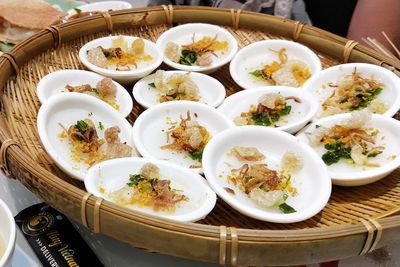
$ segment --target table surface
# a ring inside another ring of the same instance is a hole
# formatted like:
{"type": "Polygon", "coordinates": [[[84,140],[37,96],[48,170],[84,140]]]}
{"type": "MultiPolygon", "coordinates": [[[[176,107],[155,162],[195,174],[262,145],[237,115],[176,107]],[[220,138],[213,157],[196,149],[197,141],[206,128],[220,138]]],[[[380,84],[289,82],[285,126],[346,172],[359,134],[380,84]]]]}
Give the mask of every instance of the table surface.
{"type": "MultiPolygon", "coordinates": [[[[127,244],[100,234],[94,234],[78,223],[72,222],[81,235],[93,250],[105,266],[116,266],[120,267],[129,266],[139,266],[143,267],[158,266],[165,266],[163,267],[176,266],[209,267],[218,265],[187,260],[165,255],[150,253],[134,248],[127,244]]],[[[11,210],[14,215],[23,209],[37,203],[42,202],[17,181],[6,178],[3,173],[0,173],[0,198],[4,200],[11,210]]],[[[339,267],[377,267],[381,266],[400,267],[400,237],[388,247],[369,256],[355,257],[340,261],[339,267]]],[[[41,264],[25,239],[20,232],[17,232],[17,242],[13,262],[13,267],[39,267],[41,264]]],[[[140,1],[134,0],[127,0],[135,7],[139,7],[146,6],[147,0],[140,1]]],[[[308,265],[308,267],[314,267],[318,265],[308,265]]],[[[93,0],[88,2],[94,2],[93,0]]]]}

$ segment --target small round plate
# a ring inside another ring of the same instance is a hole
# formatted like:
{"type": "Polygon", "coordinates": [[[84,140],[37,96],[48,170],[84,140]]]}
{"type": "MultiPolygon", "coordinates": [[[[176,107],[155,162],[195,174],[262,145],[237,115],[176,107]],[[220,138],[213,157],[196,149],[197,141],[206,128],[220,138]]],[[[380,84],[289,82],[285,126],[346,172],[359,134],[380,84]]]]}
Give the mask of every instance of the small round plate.
{"type": "Polygon", "coordinates": [[[125,206],[141,212],[177,221],[192,222],[202,219],[212,210],[216,202],[216,195],[209,187],[204,179],[199,175],[187,169],[166,161],[145,159],[143,158],[131,157],[133,158],[124,158],[111,160],[99,163],[90,169],[85,178],[85,186],[88,192],[112,202],[109,196],[110,193],[123,187],[129,180],[129,174],[138,174],[142,166],[147,163],[151,163],[157,166],[160,170],[160,179],[167,179],[171,181],[171,188],[178,190],[189,199],[181,203],[174,212],[156,211],[149,207],[140,207],[137,205],[129,205],[125,206]],[[101,187],[105,192],[100,192],[101,187]]]}
{"type": "Polygon", "coordinates": [[[119,10],[132,8],[132,6],[130,3],[123,1],[103,1],[101,2],[96,2],[83,5],[79,6],[75,9],[71,9],[67,11],[68,15],[67,16],[67,20],[72,16],[76,14],[77,14],[77,9],[78,9],[82,12],[98,12],[114,10],[119,10]]]}
{"type": "Polygon", "coordinates": [[[119,126],[121,131],[119,135],[121,142],[125,142],[133,148],[133,155],[137,155],[132,143],[131,132],[131,126],[127,120],[123,117],[113,108],[107,104],[93,97],[79,93],[70,93],[66,94],[59,94],[52,97],[42,105],[38,112],[37,125],[39,137],[44,148],[49,155],[60,168],[74,178],[83,181],[86,173],[90,166],[82,162],[77,162],[72,159],[71,154],[70,145],[67,139],[64,140],[58,136],[63,130],[62,125],[66,128],[80,120],[90,118],[96,126],[96,130],[99,138],[103,138],[105,129],[114,126],[119,126]],[[102,131],[98,126],[100,121],[104,127],[102,131]]]}
{"type": "Polygon", "coordinates": [[[265,94],[272,93],[280,93],[283,97],[294,96],[300,99],[302,103],[298,103],[293,100],[287,100],[287,104],[291,106],[291,112],[286,116],[285,116],[278,121],[276,129],[286,131],[290,133],[295,133],[305,126],[316,114],[318,106],[316,99],[309,93],[303,90],[296,88],[280,86],[267,86],[250,90],[246,90],[238,92],[228,97],[218,109],[228,118],[233,121],[240,116],[242,112],[248,112],[251,105],[258,106],[259,98],[265,94]]]}
{"type": "MultiPolygon", "coordinates": [[[[370,129],[375,129],[379,130],[376,140],[375,146],[385,146],[384,152],[373,158],[369,158],[369,162],[379,164],[381,167],[374,167],[358,166],[341,160],[337,163],[327,166],[329,173],[332,178],[333,184],[343,186],[358,186],[372,183],[381,179],[388,175],[393,171],[400,166],[400,143],[399,139],[400,129],[400,122],[392,118],[390,118],[380,115],[373,114],[371,121],[366,124],[363,128],[370,129]]],[[[314,122],[304,129],[298,134],[298,138],[304,143],[309,144],[309,140],[307,136],[313,132],[317,126],[331,127],[337,124],[340,124],[350,118],[350,113],[346,113],[323,118],[314,122]]],[[[320,158],[327,151],[322,145],[314,148],[320,158]]]]}
{"type": "MultiPolygon", "coordinates": [[[[222,131],[235,125],[215,109],[203,104],[190,101],[172,101],[159,104],[148,109],[141,113],[134,123],[133,130],[133,140],[139,152],[143,157],[153,159],[161,159],[170,161],[187,168],[191,166],[198,165],[199,162],[190,158],[186,153],[181,153],[166,149],[160,147],[168,144],[166,131],[171,128],[172,124],[176,122],[180,123],[180,117],[186,118],[187,112],[190,112],[191,117],[195,119],[213,136],[222,131]]],[[[197,167],[191,168],[196,171],[202,171],[197,167]]]]}
{"type": "Polygon", "coordinates": [[[330,83],[336,84],[346,76],[351,76],[355,70],[360,73],[363,78],[373,78],[384,85],[382,92],[376,98],[387,104],[388,108],[382,115],[390,117],[394,116],[396,112],[400,109],[400,78],[392,72],[382,67],[376,65],[363,63],[349,63],[334,66],[321,71],[319,75],[311,79],[305,88],[308,91],[314,95],[317,99],[319,104],[319,108],[317,113],[317,117],[322,117],[322,103],[333,93],[334,89],[329,86],[330,83]]]}
{"type": "Polygon", "coordinates": [[[261,220],[278,223],[292,223],[302,221],[312,217],[322,210],[325,206],[331,194],[331,181],[324,163],[311,148],[304,144],[295,137],[285,132],[265,127],[249,126],[243,126],[230,129],[224,131],[214,137],[205,148],[203,156],[203,167],[204,173],[212,189],[226,202],[233,208],[242,213],[250,217],[261,220]],[[265,208],[260,206],[239,189],[234,188],[235,194],[231,194],[226,191],[225,187],[233,188],[228,182],[227,177],[233,168],[239,169],[243,163],[228,155],[230,151],[234,146],[256,147],[267,158],[262,162],[268,164],[269,168],[278,169],[281,159],[286,152],[294,152],[301,156],[303,161],[303,165],[302,169],[292,175],[291,181],[298,193],[294,196],[289,196],[286,202],[297,211],[289,214],[284,214],[276,208],[265,208]]]}
{"type": "Polygon", "coordinates": [[[219,26],[202,23],[188,23],[171,28],[160,35],[156,43],[164,57],[164,63],[165,63],[173,68],[186,71],[193,71],[205,73],[211,73],[215,71],[232,60],[238,49],[237,42],[233,35],[223,28],[219,26]],[[213,58],[213,63],[209,66],[190,66],[177,63],[174,62],[165,56],[164,53],[167,43],[172,41],[180,45],[186,45],[192,43],[192,39],[195,33],[195,40],[199,40],[205,36],[215,37],[216,35],[218,41],[227,41],[229,47],[227,52],[218,56],[213,58]]]}
{"type": "MultiPolygon", "coordinates": [[[[71,93],[64,87],[67,85],[76,86],[86,84],[90,84],[94,89],[97,83],[104,78],[104,77],[95,73],[87,71],[81,70],[60,70],[51,73],[43,77],[39,82],[37,86],[37,93],[39,100],[42,104],[46,102],[49,98],[55,95],[62,93],[71,93]]],[[[126,89],[116,82],[114,81],[112,82],[117,86],[116,102],[119,106],[119,111],[125,118],[130,114],[133,107],[133,103],[132,99],[126,89]]]]}
{"type": "MultiPolygon", "coordinates": [[[[190,76],[199,89],[200,100],[197,102],[206,104],[212,107],[217,107],[223,102],[226,95],[225,88],[219,81],[212,77],[201,73],[191,72],[190,76]]],[[[155,74],[152,74],[136,82],[133,88],[132,93],[136,101],[145,108],[148,108],[160,103],[159,100],[159,94],[157,89],[153,87],[149,86],[149,84],[154,83],[155,74]]],[[[189,72],[181,71],[166,71],[165,75],[168,77],[174,74],[186,74],[189,72]]]]}
{"type": "Polygon", "coordinates": [[[10,209],[4,201],[0,197],[0,217],[2,218],[0,222],[0,233],[1,247],[0,266],[11,266],[12,261],[16,245],[16,235],[17,237],[16,225],[13,214],[10,209]]]}
{"type": "Polygon", "coordinates": [[[311,77],[303,85],[304,88],[310,79],[318,74],[321,70],[321,63],[317,55],[312,50],[305,46],[295,42],[283,40],[265,40],[263,41],[255,42],[241,49],[232,60],[230,67],[230,73],[234,81],[240,86],[245,89],[250,89],[270,85],[265,81],[254,77],[248,73],[261,68],[266,64],[270,64],[274,61],[279,61],[278,53],[276,52],[285,47],[288,60],[298,60],[307,64],[311,71],[311,77]]]}
{"type": "MultiPolygon", "coordinates": [[[[128,84],[132,83],[137,80],[148,75],[158,67],[162,63],[163,57],[161,53],[155,44],[149,40],[143,39],[145,44],[145,53],[151,55],[152,60],[148,62],[139,62],[137,68],[133,70],[125,71],[118,71],[114,69],[110,68],[102,68],[93,64],[88,61],[87,56],[87,51],[93,48],[100,46],[104,48],[112,48],[112,40],[119,38],[119,36],[106,36],[108,37],[99,38],[91,41],[85,44],[79,51],[79,57],[84,66],[90,70],[100,74],[104,76],[109,77],[123,84],[128,84]]],[[[140,37],[128,36],[123,35],[123,36],[129,47],[133,41],[140,37]]]]}

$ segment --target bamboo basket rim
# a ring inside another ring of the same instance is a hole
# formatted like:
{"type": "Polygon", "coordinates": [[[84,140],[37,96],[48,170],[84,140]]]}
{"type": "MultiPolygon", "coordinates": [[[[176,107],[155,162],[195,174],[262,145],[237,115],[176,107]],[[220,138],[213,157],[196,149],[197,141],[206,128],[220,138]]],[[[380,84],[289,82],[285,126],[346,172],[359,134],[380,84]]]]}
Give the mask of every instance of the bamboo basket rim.
{"type": "MultiPolygon", "coordinates": [[[[395,61],[361,45],[323,30],[307,25],[299,26],[300,24],[290,20],[247,11],[240,11],[220,8],[175,6],[170,9],[164,6],[114,11],[109,13],[109,18],[115,26],[119,26],[115,21],[127,15],[132,15],[131,26],[140,27],[147,25],[142,22],[150,14],[168,22],[168,10],[172,10],[173,14],[172,23],[181,15],[179,22],[185,22],[184,12],[191,10],[223,14],[226,21],[224,25],[241,27],[242,22],[254,17],[268,18],[272,21],[287,28],[284,33],[290,37],[290,33],[300,42],[306,45],[313,41],[323,39],[332,46],[333,55],[339,58],[348,56],[349,60],[360,60],[361,55],[367,56],[367,60],[387,68],[399,75],[400,65],[395,61]]],[[[239,242],[256,244],[258,243],[289,244],[313,241],[317,242],[356,235],[366,235],[365,245],[360,250],[364,250],[371,235],[375,238],[375,247],[379,243],[377,226],[372,233],[364,222],[358,223],[303,229],[269,230],[245,229],[244,228],[232,229],[228,227],[228,232],[225,237],[227,242],[231,247],[231,259],[233,254],[233,238],[239,237],[239,242]]],[[[117,218],[129,220],[138,225],[145,225],[159,232],[170,233],[207,240],[221,240],[222,227],[196,223],[182,223],[154,217],[120,207],[110,202],[99,203],[98,198],[91,196],[86,196],[84,212],[88,213],[87,220],[87,226],[92,230],[102,232],[98,225],[101,216],[113,216],[117,218]]],[[[30,49],[37,49],[41,52],[58,47],[64,39],[69,41],[66,31],[74,26],[101,21],[105,26],[103,30],[110,30],[109,22],[105,16],[98,14],[57,25],[41,31],[32,37],[15,46],[10,52],[0,57],[0,69],[5,73],[0,79],[0,86],[2,90],[7,80],[35,55],[25,56],[30,49]],[[46,38],[46,42],[40,41],[46,38]]],[[[6,167],[20,164],[32,176],[45,180],[49,188],[54,188],[65,192],[75,203],[81,203],[87,192],[77,187],[70,188],[71,184],[33,162],[29,155],[20,147],[12,143],[4,147],[5,141],[12,139],[10,132],[4,127],[0,127],[0,140],[3,145],[0,150],[0,154],[5,155],[1,165],[13,173],[13,167],[6,167]]],[[[399,206],[377,217],[371,219],[369,225],[377,223],[384,229],[394,229],[400,227],[400,215],[389,216],[399,211],[399,206]]],[[[34,186],[19,176],[20,181],[34,192],[34,186]]],[[[70,211],[60,207],[60,210],[69,215],[70,211]]],[[[2,117],[3,125],[8,125],[6,120],[2,117]]],[[[70,216],[75,219],[82,219],[76,216],[70,216]]],[[[368,244],[370,250],[374,244],[368,244]]],[[[184,258],[186,255],[177,255],[184,258]]]]}

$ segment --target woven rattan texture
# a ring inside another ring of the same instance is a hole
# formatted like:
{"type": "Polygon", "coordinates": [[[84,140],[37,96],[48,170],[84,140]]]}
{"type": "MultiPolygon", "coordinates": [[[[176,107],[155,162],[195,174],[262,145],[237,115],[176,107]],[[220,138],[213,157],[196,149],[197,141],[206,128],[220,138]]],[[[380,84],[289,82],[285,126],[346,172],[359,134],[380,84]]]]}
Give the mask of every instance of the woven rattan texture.
{"type": "MultiPolygon", "coordinates": [[[[78,51],[82,45],[93,39],[108,35],[107,31],[84,37],[63,44],[56,50],[50,50],[35,57],[22,67],[16,79],[10,79],[5,86],[2,101],[2,110],[6,116],[13,139],[17,141],[23,149],[33,160],[49,171],[73,185],[80,188],[84,188],[82,183],[70,178],[57,167],[43,149],[40,143],[36,127],[36,118],[40,103],[36,94],[36,85],[43,76],[54,71],[64,69],[84,69],[78,58],[78,51]]],[[[352,188],[334,187],[329,203],[321,213],[306,221],[293,224],[281,224],[267,223],[249,218],[235,211],[222,201],[218,200],[217,204],[211,214],[199,222],[204,224],[233,226],[238,228],[259,229],[295,229],[316,228],[353,223],[358,221],[362,218],[375,218],[390,214],[400,203],[400,170],[397,170],[388,177],[371,185],[352,188]]],[[[280,38],[267,33],[248,30],[227,28],[238,40],[240,48],[259,40],[280,38]]],[[[115,33],[139,36],[156,42],[157,37],[170,26],[164,25],[142,27],[119,31],[115,33]]],[[[230,77],[228,65],[224,67],[211,75],[224,84],[228,95],[241,90],[230,77]]],[[[324,68],[340,63],[338,61],[323,55],[315,51],[319,55],[324,68]]],[[[143,110],[136,102],[128,121],[133,123],[135,119],[143,110]]],[[[42,181],[30,181],[33,185],[42,181]]],[[[162,64],[161,68],[169,69],[162,64]]],[[[132,88],[127,88],[130,92],[132,88]]]]}

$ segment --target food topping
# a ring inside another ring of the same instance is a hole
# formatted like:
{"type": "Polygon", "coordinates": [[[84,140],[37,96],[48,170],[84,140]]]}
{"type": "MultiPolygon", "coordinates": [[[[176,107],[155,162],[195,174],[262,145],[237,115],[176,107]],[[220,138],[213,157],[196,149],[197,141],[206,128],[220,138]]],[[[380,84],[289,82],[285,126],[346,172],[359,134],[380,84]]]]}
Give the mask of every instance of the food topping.
{"type": "Polygon", "coordinates": [[[63,130],[58,137],[62,140],[68,137],[71,147],[71,158],[77,162],[82,162],[91,166],[96,163],[109,159],[125,157],[131,156],[132,152],[132,148],[128,145],[124,143],[121,143],[119,138],[120,128],[116,125],[105,130],[104,134],[105,140],[99,138],[95,125],[91,119],[87,118],[86,119],[77,121],[77,123],[72,125],[67,129],[60,124],[63,130]]]}
{"type": "Polygon", "coordinates": [[[251,104],[249,112],[242,112],[240,116],[234,119],[235,125],[250,125],[273,126],[277,126],[277,121],[278,123],[281,117],[290,114],[291,110],[291,106],[287,104],[287,100],[293,100],[298,103],[301,103],[301,99],[293,96],[285,97],[278,93],[271,93],[263,95],[261,98],[260,96],[259,102],[257,106],[251,104]]]}
{"type": "Polygon", "coordinates": [[[167,141],[169,144],[162,146],[161,149],[166,149],[173,150],[179,152],[185,152],[194,160],[201,162],[202,156],[203,151],[205,146],[208,142],[211,136],[205,127],[201,126],[197,121],[192,118],[188,110],[186,119],[181,116],[180,123],[172,125],[170,129],[166,132],[167,136],[167,141]]]}
{"type": "MultiPolygon", "coordinates": [[[[286,201],[291,194],[293,196],[297,193],[291,182],[292,173],[299,171],[302,167],[302,159],[292,152],[287,152],[283,157],[281,162],[282,168],[280,172],[269,168],[267,164],[263,163],[246,163],[237,169],[232,169],[230,175],[226,176],[229,183],[235,186],[241,191],[248,195],[248,197],[261,206],[272,208],[276,207],[285,213],[291,213],[297,211],[286,203],[286,201]]],[[[265,156],[254,147],[234,147],[228,154],[235,156],[238,160],[245,161],[259,161],[265,159],[265,156]]]]}
{"type": "Polygon", "coordinates": [[[91,49],[87,51],[87,58],[89,62],[99,67],[104,68],[108,68],[112,67],[118,70],[123,71],[127,71],[138,68],[138,64],[141,62],[151,61],[152,59],[151,55],[145,53],[145,44],[143,39],[139,38],[135,39],[132,43],[130,48],[122,36],[120,36],[113,40],[111,48],[104,48],[100,46],[91,49]]]}
{"type": "Polygon", "coordinates": [[[304,62],[297,60],[288,60],[288,57],[286,53],[286,48],[283,48],[278,51],[270,50],[277,53],[279,58],[279,62],[275,61],[268,65],[263,66],[262,69],[257,69],[249,73],[251,75],[257,78],[265,81],[271,85],[279,85],[295,87],[299,87],[303,85],[311,76],[311,72],[308,66],[304,62]]]}
{"type": "Polygon", "coordinates": [[[341,159],[347,159],[350,163],[362,166],[377,167],[380,165],[369,162],[368,158],[375,157],[383,152],[385,148],[384,146],[375,146],[379,131],[369,128],[365,128],[364,126],[371,118],[371,113],[367,110],[352,112],[351,118],[342,124],[338,124],[329,128],[321,126],[316,129],[313,134],[309,136],[311,145],[318,146],[323,145],[327,151],[323,154],[322,159],[328,166],[338,162],[341,159]]]}
{"type": "Polygon", "coordinates": [[[68,91],[73,92],[84,93],[93,96],[102,100],[118,110],[120,109],[119,105],[116,102],[116,98],[117,88],[116,86],[110,78],[104,78],[97,83],[96,88],[92,88],[89,84],[85,84],[76,86],[66,85],[65,87],[68,91]]]}
{"type": "Polygon", "coordinates": [[[173,212],[179,203],[190,200],[178,190],[172,188],[170,180],[160,178],[159,168],[153,164],[149,163],[142,166],[139,174],[129,175],[129,181],[125,186],[118,190],[110,193],[110,198],[118,204],[125,205],[129,205],[136,204],[140,207],[147,206],[152,207],[154,211],[160,211],[173,212]]]}
{"type": "Polygon", "coordinates": [[[249,147],[235,146],[231,151],[232,155],[236,157],[238,160],[243,161],[259,161],[265,159],[265,157],[257,148],[253,147],[249,147]]]}
{"type": "Polygon", "coordinates": [[[105,158],[108,159],[120,158],[124,157],[128,157],[132,155],[132,147],[131,147],[125,143],[121,142],[119,137],[120,129],[118,126],[114,126],[105,130],[104,135],[105,139],[107,143],[107,148],[105,154],[105,158]]]}
{"type": "Polygon", "coordinates": [[[208,66],[212,64],[212,57],[219,57],[218,53],[222,54],[227,51],[228,47],[228,41],[218,41],[217,38],[218,36],[213,37],[205,36],[201,39],[195,42],[195,34],[193,34],[192,40],[191,44],[179,46],[179,45],[173,42],[169,42],[166,46],[165,53],[166,57],[174,62],[185,65],[208,66]]]}
{"type": "Polygon", "coordinates": [[[382,92],[384,85],[381,83],[376,81],[373,77],[369,78],[365,78],[355,69],[353,73],[344,77],[338,84],[330,83],[327,85],[333,90],[332,94],[322,103],[323,115],[330,115],[368,108],[373,112],[383,114],[388,108],[386,103],[376,98],[382,92]]]}
{"type": "Polygon", "coordinates": [[[154,83],[149,84],[150,87],[154,87],[156,89],[160,92],[159,101],[164,102],[176,100],[182,100],[199,101],[200,97],[199,93],[199,89],[195,82],[191,78],[190,73],[182,74],[173,74],[167,78],[164,70],[157,70],[155,76],[154,83]]]}

